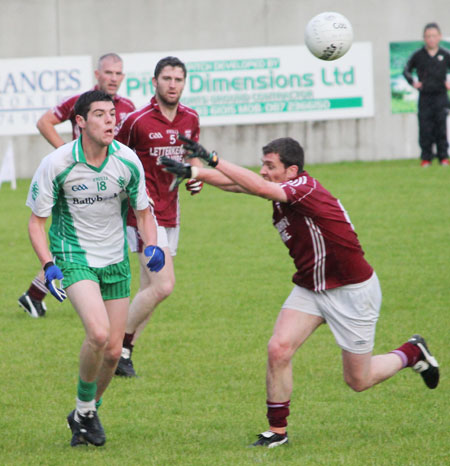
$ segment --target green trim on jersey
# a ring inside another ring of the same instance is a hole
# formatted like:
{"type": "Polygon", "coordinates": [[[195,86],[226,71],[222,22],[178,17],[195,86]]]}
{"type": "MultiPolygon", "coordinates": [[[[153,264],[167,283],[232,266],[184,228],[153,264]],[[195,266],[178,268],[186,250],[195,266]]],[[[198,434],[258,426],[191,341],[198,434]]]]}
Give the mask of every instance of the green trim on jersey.
{"type": "Polygon", "coordinates": [[[109,156],[113,154],[120,149],[119,144],[114,139],[108,147],[107,151],[107,155],[100,167],[93,166],[87,162],[83,149],[82,144],[82,134],[77,140],[73,146],[72,150],[72,154],[75,162],[79,163],[83,163],[93,170],[99,173],[102,171],[108,162],[109,156]]]}
{"type": "Polygon", "coordinates": [[[76,253],[78,257],[84,265],[88,264],[85,251],[81,247],[79,243],[77,233],[71,213],[66,199],[64,195],[63,186],[66,179],[74,167],[77,167],[75,162],[57,176],[53,181],[53,196],[57,201],[52,209],[52,223],[49,230],[50,250],[54,256],[62,257],[66,261],[73,261],[72,253],[76,253]],[[65,241],[61,238],[67,238],[71,241],[65,241]]]}
{"type": "Polygon", "coordinates": [[[119,143],[115,140],[113,140],[111,144],[108,147],[108,155],[110,155],[116,152],[120,149],[120,147],[119,143]]]}
{"type": "Polygon", "coordinates": [[[59,148],[44,158],[33,178],[27,199],[27,204],[37,216],[44,217],[52,216],[52,224],[49,231],[50,249],[55,259],[99,268],[122,262],[128,254],[126,231],[126,218],[128,199],[133,207],[140,210],[148,208],[148,199],[145,187],[145,176],[141,162],[133,151],[114,139],[107,148],[108,155],[102,170],[87,164],[80,138],[59,148]]]}
{"type": "Polygon", "coordinates": [[[124,235],[125,239],[124,244],[124,258],[128,253],[128,243],[126,230],[129,205],[133,208],[136,208],[137,204],[137,199],[139,191],[139,185],[140,173],[138,167],[134,163],[129,160],[114,153],[115,152],[120,149],[119,143],[117,141],[113,140],[111,144],[108,148],[108,153],[112,154],[126,166],[130,169],[131,176],[130,180],[125,190],[129,198],[122,201],[121,208],[121,214],[123,221],[124,235]]]}
{"type": "Polygon", "coordinates": [[[139,189],[139,182],[140,176],[139,171],[136,165],[132,162],[122,157],[115,155],[117,158],[129,168],[132,176],[129,183],[126,188],[126,192],[129,197],[131,206],[135,209],[137,205],[137,197],[139,189]]]}
{"type": "Polygon", "coordinates": [[[123,222],[124,240],[125,238],[124,245],[124,257],[128,257],[128,244],[127,225],[127,221],[129,206],[128,198],[122,201],[121,206],[121,214],[123,222]]]}

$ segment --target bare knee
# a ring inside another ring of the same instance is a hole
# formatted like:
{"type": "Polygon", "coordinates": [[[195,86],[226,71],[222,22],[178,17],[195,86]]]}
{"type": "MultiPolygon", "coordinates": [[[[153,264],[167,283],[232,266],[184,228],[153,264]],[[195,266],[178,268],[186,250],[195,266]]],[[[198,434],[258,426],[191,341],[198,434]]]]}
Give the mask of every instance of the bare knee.
{"type": "Polygon", "coordinates": [[[350,388],[356,392],[361,392],[369,388],[370,386],[365,379],[346,374],[344,374],[344,379],[346,383],[350,388]]]}
{"type": "Polygon", "coordinates": [[[160,284],[160,285],[157,290],[157,292],[159,296],[161,301],[169,296],[173,291],[175,284],[175,280],[173,279],[169,279],[171,280],[167,280],[160,284]]]}
{"type": "Polygon", "coordinates": [[[291,360],[294,352],[291,346],[288,342],[282,340],[276,337],[272,337],[268,344],[268,360],[270,365],[280,365],[289,363],[291,360]]]}
{"type": "Polygon", "coordinates": [[[145,291],[151,293],[155,298],[158,303],[162,301],[168,297],[173,291],[175,283],[175,279],[169,278],[167,279],[150,285],[145,291]]]}
{"type": "Polygon", "coordinates": [[[105,350],[108,344],[109,338],[109,331],[105,328],[98,328],[92,330],[87,336],[87,343],[95,352],[105,350]]]}
{"type": "Polygon", "coordinates": [[[120,342],[120,343],[112,347],[107,347],[105,351],[104,357],[104,361],[108,362],[111,365],[115,365],[119,360],[121,356],[122,350],[122,342],[120,342]]]}

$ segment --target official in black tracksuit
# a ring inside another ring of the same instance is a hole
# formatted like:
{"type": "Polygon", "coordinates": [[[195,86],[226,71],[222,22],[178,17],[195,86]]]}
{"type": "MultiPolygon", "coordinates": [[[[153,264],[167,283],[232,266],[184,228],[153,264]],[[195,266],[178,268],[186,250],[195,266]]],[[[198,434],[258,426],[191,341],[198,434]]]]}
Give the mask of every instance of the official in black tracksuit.
{"type": "Polygon", "coordinates": [[[446,123],[449,102],[447,91],[450,87],[450,82],[447,82],[447,72],[450,68],[450,53],[439,46],[441,35],[440,29],[436,23],[428,23],[424,29],[424,38],[425,46],[412,54],[405,67],[403,73],[407,81],[419,91],[418,109],[419,131],[419,142],[421,150],[422,167],[430,164],[433,156],[432,145],[436,143],[437,156],[442,165],[448,165],[448,147],[446,123]],[[413,80],[412,72],[415,68],[419,80],[413,80]]]}

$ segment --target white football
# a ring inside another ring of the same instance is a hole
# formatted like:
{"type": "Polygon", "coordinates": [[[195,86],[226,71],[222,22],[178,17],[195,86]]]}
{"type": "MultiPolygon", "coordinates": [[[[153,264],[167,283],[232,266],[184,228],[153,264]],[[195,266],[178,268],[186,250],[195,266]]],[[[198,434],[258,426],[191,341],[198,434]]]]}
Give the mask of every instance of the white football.
{"type": "Polygon", "coordinates": [[[318,58],[323,60],[330,61],[335,60],[341,57],[350,49],[353,39],[353,31],[352,26],[348,19],[339,13],[333,12],[324,12],[312,18],[306,26],[305,35],[305,43],[311,53],[318,58]]]}

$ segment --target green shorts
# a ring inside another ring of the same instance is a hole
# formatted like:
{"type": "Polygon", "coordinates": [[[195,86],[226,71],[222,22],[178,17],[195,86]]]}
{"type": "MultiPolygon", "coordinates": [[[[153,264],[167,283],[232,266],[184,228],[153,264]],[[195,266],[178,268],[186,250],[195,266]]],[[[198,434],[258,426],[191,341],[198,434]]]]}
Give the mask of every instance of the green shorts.
{"type": "Polygon", "coordinates": [[[109,300],[130,297],[130,291],[131,275],[129,262],[128,258],[119,263],[110,265],[103,268],[95,268],[71,262],[68,262],[56,259],[55,263],[61,270],[64,277],[62,281],[63,288],[67,288],[71,285],[79,281],[86,280],[90,280],[99,284],[101,293],[103,300],[109,300]]]}

